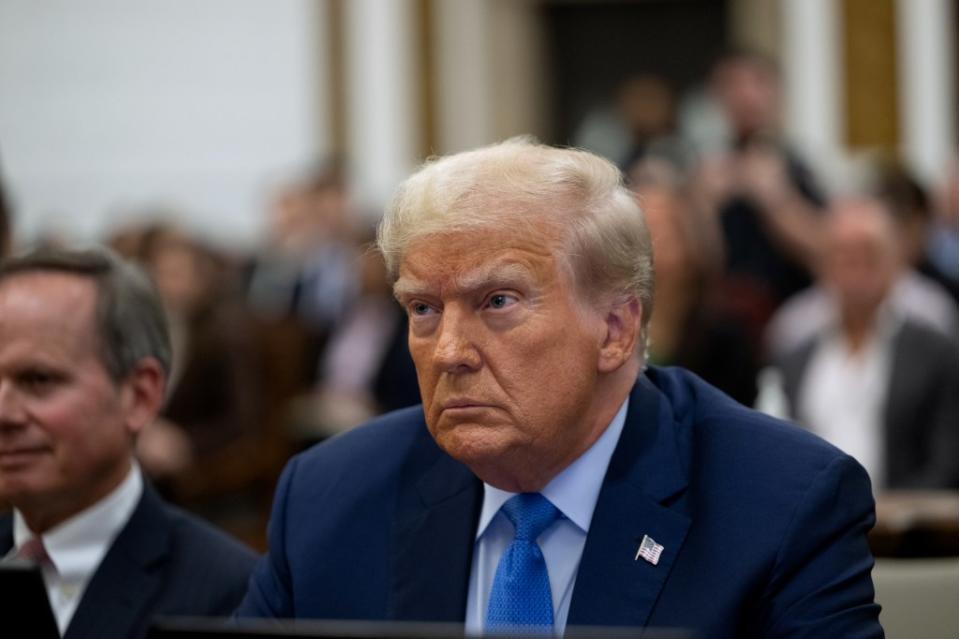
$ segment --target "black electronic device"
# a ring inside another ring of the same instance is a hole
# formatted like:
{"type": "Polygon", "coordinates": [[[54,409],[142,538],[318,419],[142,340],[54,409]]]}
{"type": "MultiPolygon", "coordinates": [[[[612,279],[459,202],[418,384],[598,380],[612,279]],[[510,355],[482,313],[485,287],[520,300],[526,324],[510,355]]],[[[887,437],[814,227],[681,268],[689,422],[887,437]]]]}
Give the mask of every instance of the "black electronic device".
{"type": "Polygon", "coordinates": [[[7,637],[29,637],[33,639],[59,639],[60,635],[47,594],[41,568],[32,562],[8,559],[0,562],[0,635],[7,637]]]}

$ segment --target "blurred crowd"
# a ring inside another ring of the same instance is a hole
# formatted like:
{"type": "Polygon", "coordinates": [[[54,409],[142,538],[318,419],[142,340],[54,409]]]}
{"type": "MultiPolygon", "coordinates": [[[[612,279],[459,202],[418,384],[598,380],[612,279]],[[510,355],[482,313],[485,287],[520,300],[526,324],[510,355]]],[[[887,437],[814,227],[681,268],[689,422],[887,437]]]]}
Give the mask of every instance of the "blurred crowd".
{"type": "Polygon", "coordinates": [[[743,403],[798,422],[856,457],[869,471],[875,491],[959,488],[959,280],[956,268],[959,171],[954,168],[943,184],[925,185],[892,158],[871,157],[855,182],[825,191],[817,172],[785,139],[781,130],[780,80],[776,66],[762,55],[734,50],[717,61],[708,83],[726,125],[725,143],[700,150],[677,132],[674,98],[667,82],[651,75],[633,79],[623,85],[620,103],[633,143],[620,165],[644,207],[653,238],[657,281],[656,308],[651,321],[650,362],[687,366],[743,403]]]}
{"type": "MultiPolygon", "coordinates": [[[[707,86],[727,125],[724,144],[702,148],[679,132],[676,94],[664,78],[648,74],[624,81],[616,106],[628,140],[616,162],[642,204],[653,239],[657,289],[648,350],[650,364],[685,366],[748,406],[787,416],[853,454],[869,470],[876,490],[959,487],[959,164],[942,184],[923,184],[895,161],[875,161],[865,182],[846,192],[825,192],[816,171],[781,135],[780,77],[774,63],[749,51],[725,54],[713,68],[707,86]]],[[[268,211],[268,232],[256,252],[243,256],[214,246],[174,224],[160,210],[147,222],[115,230],[103,241],[150,273],[165,301],[173,329],[175,364],[163,416],[137,442],[142,465],[167,497],[205,515],[259,548],[275,477],[288,455],[379,413],[419,403],[416,376],[407,350],[405,316],[393,300],[380,256],[371,248],[373,229],[355,209],[343,168],[333,164],[280,188],[268,211]]],[[[0,200],[0,250],[12,250],[9,207],[0,200]]]]}

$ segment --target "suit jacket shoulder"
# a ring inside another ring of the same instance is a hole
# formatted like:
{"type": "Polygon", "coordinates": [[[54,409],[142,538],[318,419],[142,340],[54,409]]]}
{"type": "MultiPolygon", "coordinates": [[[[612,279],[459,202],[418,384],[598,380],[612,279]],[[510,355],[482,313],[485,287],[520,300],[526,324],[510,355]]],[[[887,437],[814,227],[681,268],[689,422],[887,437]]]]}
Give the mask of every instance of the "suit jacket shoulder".
{"type": "Polygon", "coordinates": [[[959,383],[959,345],[951,338],[921,323],[906,320],[893,341],[893,364],[883,416],[885,428],[886,479],[889,487],[905,489],[950,489],[959,487],[959,383]]]}
{"type": "MultiPolygon", "coordinates": [[[[869,573],[873,561],[864,537],[873,522],[873,504],[867,476],[856,462],[808,432],[744,408],[684,370],[650,368],[634,386],[624,428],[604,479],[577,574],[569,616],[570,625],[662,626],[692,627],[708,637],[789,637],[813,628],[811,636],[877,637],[880,632],[869,573]],[[664,548],[657,562],[643,561],[636,552],[646,536],[664,548]]],[[[246,616],[463,621],[477,518],[482,499],[481,484],[469,470],[442,452],[427,432],[420,407],[393,413],[299,455],[290,462],[278,486],[270,526],[270,554],[259,563],[239,613],[246,616]]]]}
{"type": "Polygon", "coordinates": [[[242,616],[303,617],[351,619],[389,619],[462,621],[475,524],[482,494],[480,482],[470,471],[441,451],[428,433],[420,406],[397,411],[325,442],[293,458],[284,471],[277,488],[269,530],[269,554],[257,565],[247,596],[238,612],[242,616]]]}
{"type": "MultiPolygon", "coordinates": [[[[630,400],[659,413],[659,419],[645,418],[646,429],[632,427],[613,457],[616,464],[633,457],[632,468],[619,471],[630,489],[619,489],[619,501],[630,499],[643,516],[633,516],[633,545],[648,534],[665,548],[657,566],[634,560],[631,567],[634,582],[660,583],[646,623],[651,626],[692,626],[708,637],[881,636],[870,573],[873,561],[865,536],[874,523],[874,506],[868,477],[860,465],[841,451],[802,429],[741,406],[690,373],[677,369],[649,369],[630,400]],[[665,474],[654,469],[668,464],[673,456],[683,479],[673,478],[671,491],[655,485],[665,474]]],[[[601,496],[586,545],[589,549],[597,523],[611,528],[629,512],[610,517],[603,512],[623,509],[601,496]]],[[[612,464],[603,489],[617,484],[612,464]]],[[[623,540],[619,552],[625,556],[629,547],[623,540]]]]}
{"type": "Polygon", "coordinates": [[[249,574],[255,561],[254,553],[223,533],[179,510],[165,504],[147,483],[142,497],[130,520],[115,540],[89,583],[64,639],[78,639],[108,636],[127,637],[144,637],[151,620],[160,615],[224,616],[231,613],[242,597],[249,574]]]}
{"type": "MultiPolygon", "coordinates": [[[[959,428],[954,427],[959,421],[959,345],[951,338],[921,322],[906,318],[901,324],[892,339],[892,363],[882,410],[883,430],[882,434],[885,459],[884,487],[894,489],[942,489],[959,487],[959,428]]],[[[813,337],[782,359],[777,366],[783,374],[783,386],[793,416],[798,416],[798,403],[805,376],[819,340],[813,337]]]]}

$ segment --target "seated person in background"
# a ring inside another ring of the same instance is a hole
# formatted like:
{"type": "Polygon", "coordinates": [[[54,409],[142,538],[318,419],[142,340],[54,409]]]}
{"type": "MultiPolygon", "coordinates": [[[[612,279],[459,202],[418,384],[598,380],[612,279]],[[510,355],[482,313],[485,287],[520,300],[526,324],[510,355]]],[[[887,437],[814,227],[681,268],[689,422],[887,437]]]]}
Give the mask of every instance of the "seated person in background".
{"type": "Polygon", "coordinates": [[[809,339],[779,360],[783,388],[792,415],[802,424],[846,451],[866,467],[877,489],[959,488],[959,348],[954,340],[909,317],[891,298],[898,278],[902,275],[902,255],[896,238],[897,230],[886,206],[876,199],[860,198],[837,202],[827,223],[820,286],[832,296],[838,313],[809,339]]]}
{"type": "Polygon", "coordinates": [[[856,461],[807,432],[744,408],[683,369],[644,368],[645,337],[652,308],[653,268],[650,241],[640,209],[614,164],[587,153],[516,140],[432,161],[403,184],[380,225],[378,239],[397,298],[409,316],[409,343],[424,404],[389,414],[304,452],[290,462],[279,483],[270,528],[269,555],[258,564],[239,616],[463,622],[468,633],[497,632],[517,626],[560,633],[572,625],[692,627],[705,637],[881,637],[866,535],[875,520],[868,477],[856,461]]]}
{"type": "Polygon", "coordinates": [[[168,382],[167,399],[158,419],[146,429],[138,442],[138,454],[148,474],[156,478],[187,479],[187,485],[180,490],[189,490],[190,473],[178,475],[178,471],[189,470],[215,475],[215,466],[233,445],[258,433],[260,417],[260,405],[256,375],[257,361],[253,331],[237,290],[231,284],[216,255],[199,241],[172,226],[159,224],[146,229],[138,253],[139,261],[155,283],[167,314],[175,363],[168,382]]]}
{"type": "Polygon", "coordinates": [[[774,311],[783,301],[809,285],[819,236],[824,198],[810,169],[784,138],[781,126],[782,106],[781,77],[774,61],[762,54],[746,50],[730,50],[717,60],[711,72],[710,86],[729,128],[728,146],[723,153],[705,152],[693,175],[694,190],[703,206],[718,217],[724,240],[726,264],[722,287],[726,304],[737,313],[758,349],[766,324],[774,311]]]}
{"type": "Polygon", "coordinates": [[[946,276],[959,287],[959,158],[954,158],[944,177],[935,201],[936,218],[930,234],[927,256],[938,271],[946,276]]]}
{"type": "Polygon", "coordinates": [[[340,163],[333,161],[317,171],[289,184],[279,192],[268,209],[263,243],[242,268],[246,307],[253,317],[265,357],[261,362],[260,392],[264,397],[267,429],[280,432],[290,427],[290,412],[295,414],[292,421],[300,424],[301,398],[313,389],[317,380],[317,364],[331,335],[352,308],[360,288],[357,265],[359,250],[354,237],[358,217],[348,187],[349,180],[340,163]]]}
{"type": "MultiPolygon", "coordinates": [[[[879,195],[889,206],[898,227],[898,234],[903,250],[903,259],[908,266],[948,293],[954,303],[959,303],[959,283],[937,265],[931,257],[930,244],[934,229],[935,219],[934,205],[926,190],[915,176],[903,166],[895,163],[881,166],[878,189],[879,195]]],[[[959,323],[952,328],[959,330],[959,323]]]]}
{"type": "Polygon", "coordinates": [[[312,330],[324,334],[344,313],[356,292],[356,283],[353,269],[356,253],[352,238],[355,214],[348,189],[348,179],[341,166],[334,164],[289,186],[279,194],[269,212],[266,243],[248,267],[248,302],[254,312],[265,317],[295,317],[312,330]]]}
{"type": "Polygon", "coordinates": [[[387,278],[382,256],[374,250],[366,250],[358,261],[357,269],[361,274],[361,285],[359,293],[342,318],[333,328],[319,360],[317,385],[306,404],[309,408],[305,420],[311,423],[315,441],[355,426],[381,413],[419,404],[419,396],[416,375],[406,342],[407,327],[405,314],[394,302],[387,278]]]}
{"type": "MultiPolygon", "coordinates": [[[[959,339],[959,308],[956,303],[955,290],[948,277],[933,265],[926,250],[931,220],[928,200],[920,185],[903,169],[889,166],[880,168],[877,177],[879,197],[888,205],[896,227],[895,236],[903,267],[888,295],[888,303],[904,316],[923,324],[947,336],[959,339]]],[[[806,289],[786,301],[777,311],[768,325],[765,340],[768,357],[771,361],[781,358],[827,328],[837,317],[836,298],[820,283],[806,289]]]]}
{"type": "MultiPolygon", "coordinates": [[[[757,353],[749,336],[723,307],[717,288],[722,268],[723,253],[716,219],[694,207],[680,185],[672,182],[664,176],[658,178],[638,164],[632,173],[632,187],[642,207],[652,240],[655,271],[656,313],[649,321],[649,363],[663,366],[672,365],[683,366],[745,405],[751,406],[756,399],[758,366],[757,353]]],[[[650,165],[649,159],[640,164],[650,165]]]]}
{"type": "Polygon", "coordinates": [[[49,250],[14,258],[0,264],[0,498],[13,504],[14,514],[0,516],[0,553],[12,556],[29,554],[41,563],[49,597],[61,634],[71,639],[87,637],[143,637],[153,615],[226,615],[238,604],[255,557],[248,549],[185,513],[165,505],[142,477],[133,454],[135,438],[159,412],[171,363],[168,330],[159,299],[143,275],[108,252],[49,250]]]}

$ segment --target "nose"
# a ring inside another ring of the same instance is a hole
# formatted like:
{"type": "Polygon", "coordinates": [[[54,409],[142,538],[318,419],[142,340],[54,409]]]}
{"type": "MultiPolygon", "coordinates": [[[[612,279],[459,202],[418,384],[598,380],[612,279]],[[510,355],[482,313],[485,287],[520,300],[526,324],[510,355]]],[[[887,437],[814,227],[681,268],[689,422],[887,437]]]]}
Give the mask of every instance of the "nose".
{"type": "Polygon", "coordinates": [[[475,341],[476,333],[468,314],[449,304],[444,310],[438,331],[438,335],[434,350],[434,361],[442,371],[450,373],[465,373],[475,371],[481,366],[482,358],[475,341]]]}
{"type": "Polygon", "coordinates": [[[17,427],[25,423],[25,413],[22,403],[19,399],[15,390],[8,381],[0,380],[0,430],[6,430],[17,427]]]}

